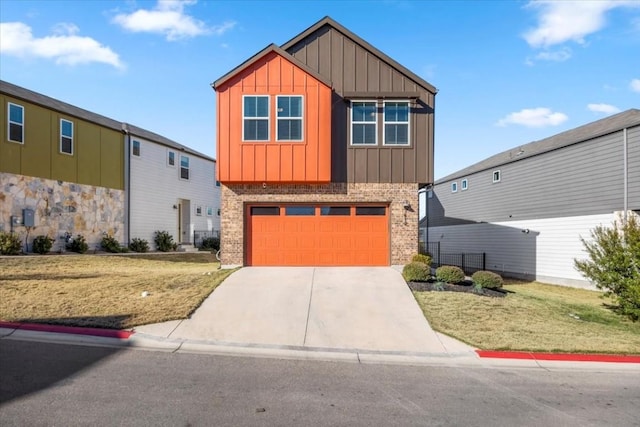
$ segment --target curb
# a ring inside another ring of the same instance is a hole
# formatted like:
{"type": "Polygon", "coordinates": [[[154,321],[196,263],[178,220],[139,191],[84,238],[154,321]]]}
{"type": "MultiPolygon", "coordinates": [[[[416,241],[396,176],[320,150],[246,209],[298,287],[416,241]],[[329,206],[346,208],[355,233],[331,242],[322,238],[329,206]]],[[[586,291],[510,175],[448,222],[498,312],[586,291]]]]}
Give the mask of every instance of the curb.
{"type": "Polygon", "coordinates": [[[79,327],[44,324],[37,324],[13,322],[8,322],[0,321],[0,328],[33,331],[80,335],[124,339],[129,339],[134,332],[123,330],[118,330],[83,327],[79,327]]]}
{"type": "Polygon", "coordinates": [[[480,358],[493,358],[506,359],[527,360],[550,361],[585,362],[631,363],[640,363],[640,355],[624,355],[602,354],[545,353],[531,352],[506,351],[475,350],[480,358]]]}

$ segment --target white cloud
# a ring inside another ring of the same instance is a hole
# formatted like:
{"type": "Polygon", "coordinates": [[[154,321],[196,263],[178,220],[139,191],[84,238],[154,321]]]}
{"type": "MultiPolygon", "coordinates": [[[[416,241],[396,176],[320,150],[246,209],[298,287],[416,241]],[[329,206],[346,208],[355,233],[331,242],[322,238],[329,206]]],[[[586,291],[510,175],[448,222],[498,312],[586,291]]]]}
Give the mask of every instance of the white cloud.
{"type": "Polygon", "coordinates": [[[535,0],[528,3],[527,7],[536,10],[538,15],[538,23],[537,27],[526,32],[523,36],[530,46],[536,48],[544,48],[570,41],[583,44],[585,37],[602,29],[606,24],[606,14],[609,10],[620,7],[639,7],[640,3],[634,0],[563,1],[545,0],[535,0]]]}
{"type": "Polygon", "coordinates": [[[113,18],[113,22],[125,29],[132,32],[143,32],[161,34],[165,35],[168,41],[173,41],[212,33],[216,35],[221,35],[234,27],[236,23],[232,21],[225,22],[219,25],[208,27],[204,22],[184,13],[184,7],[195,4],[197,0],[159,0],[156,6],[152,10],[140,9],[130,14],[118,14],[113,18]]]}
{"type": "Polygon", "coordinates": [[[632,79],[630,83],[630,87],[632,91],[640,93],[640,79],[632,79]]]}
{"type": "Polygon", "coordinates": [[[499,126],[505,126],[512,124],[522,125],[528,127],[536,127],[555,126],[565,122],[569,117],[563,113],[557,112],[553,112],[548,108],[541,108],[525,109],[518,112],[511,113],[499,120],[496,124],[499,126]]]}
{"type": "Polygon", "coordinates": [[[568,60],[572,55],[571,49],[565,47],[561,49],[554,51],[545,50],[537,54],[535,58],[538,60],[549,61],[562,62],[568,60]]]}
{"type": "Polygon", "coordinates": [[[40,38],[34,37],[29,26],[20,22],[0,23],[0,53],[20,57],[34,57],[52,59],[58,64],[76,65],[95,62],[108,64],[118,68],[125,68],[119,56],[108,47],[101,44],[92,38],[78,36],[79,28],[73,24],[63,23],[55,26],[53,35],[40,38]]]}
{"type": "Polygon", "coordinates": [[[587,107],[590,111],[595,112],[607,114],[613,114],[617,113],[621,111],[620,109],[612,105],[600,103],[601,104],[588,104],[587,107]]]}

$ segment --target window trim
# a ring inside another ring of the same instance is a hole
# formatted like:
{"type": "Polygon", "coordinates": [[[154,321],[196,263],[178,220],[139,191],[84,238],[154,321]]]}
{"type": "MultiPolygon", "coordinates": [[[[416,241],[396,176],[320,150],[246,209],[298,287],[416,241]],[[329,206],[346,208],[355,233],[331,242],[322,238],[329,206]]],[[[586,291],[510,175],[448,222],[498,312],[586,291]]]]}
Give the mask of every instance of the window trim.
{"type": "Polygon", "coordinates": [[[271,141],[271,96],[267,94],[268,95],[251,94],[253,95],[242,95],[242,142],[255,143],[266,143],[271,141]],[[245,136],[245,119],[258,120],[262,120],[267,119],[267,139],[263,140],[247,140],[245,136]],[[254,98],[267,98],[267,117],[245,117],[245,99],[249,97],[254,98]]]}
{"type": "Polygon", "coordinates": [[[74,140],[73,136],[74,132],[74,122],[60,117],[59,126],[59,153],[61,154],[73,156],[74,152],[74,140]],[[63,135],[63,122],[68,122],[71,126],[71,136],[63,135]],[[62,146],[63,138],[70,139],[70,145],[71,149],[70,152],[63,151],[62,146]]]}
{"type": "Polygon", "coordinates": [[[382,130],[383,146],[398,147],[406,147],[411,146],[411,100],[395,100],[392,99],[383,101],[382,118],[382,130]],[[408,108],[407,121],[405,122],[387,122],[385,116],[386,107],[387,103],[406,103],[408,108]],[[407,143],[387,143],[386,138],[386,124],[407,124],[407,143]]]}
{"type": "Polygon", "coordinates": [[[190,180],[190,162],[189,157],[183,154],[180,154],[179,159],[180,157],[180,172],[179,176],[181,180],[188,181],[190,180]],[[182,170],[184,169],[188,170],[187,171],[187,178],[182,177],[182,170]],[[187,160],[187,166],[186,168],[182,166],[182,160],[183,158],[187,160]]]}
{"type": "Polygon", "coordinates": [[[132,139],[131,144],[131,156],[136,158],[140,158],[141,156],[141,145],[142,145],[140,141],[135,139],[132,139]],[[139,154],[135,154],[135,149],[137,143],[138,153],[139,154]]]}
{"type": "Polygon", "coordinates": [[[7,102],[7,141],[24,145],[25,121],[25,110],[24,106],[10,102],[7,102]],[[21,117],[22,115],[22,123],[18,123],[11,120],[11,108],[12,106],[20,108],[22,112],[21,117]],[[21,141],[16,141],[11,138],[11,126],[12,124],[20,126],[21,130],[21,141]]]}
{"type": "Polygon", "coordinates": [[[497,169],[499,170],[494,170],[492,173],[492,181],[493,183],[497,183],[501,181],[501,170],[497,169]],[[496,178],[497,176],[497,180],[496,178]]]}
{"type": "Polygon", "coordinates": [[[467,180],[466,178],[461,181],[461,191],[464,191],[468,189],[468,178],[467,180]]]}
{"type": "Polygon", "coordinates": [[[350,146],[357,147],[365,147],[378,146],[378,118],[379,114],[378,110],[379,106],[378,100],[370,99],[359,99],[357,100],[351,100],[350,103],[349,126],[350,136],[350,146]],[[354,145],[353,139],[354,135],[353,128],[354,124],[374,124],[375,128],[374,135],[375,139],[375,143],[355,143],[354,145]],[[356,103],[373,103],[375,106],[375,122],[357,121],[353,121],[353,105],[356,103]]]}
{"type": "Polygon", "coordinates": [[[275,131],[275,140],[278,142],[304,142],[304,95],[292,94],[288,94],[286,95],[276,95],[275,110],[276,108],[275,115],[276,122],[275,131]],[[285,117],[278,117],[278,100],[281,98],[295,98],[293,97],[300,98],[301,102],[301,110],[300,117],[291,116],[285,117]],[[300,139],[280,139],[278,133],[278,124],[280,120],[299,120],[301,125],[300,126],[300,139]]]}
{"type": "Polygon", "coordinates": [[[167,150],[167,166],[173,168],[177,167],[176,166],[176,152],[173,150],[167,150]],[[173,155],[173,164],[170,163],[170,157],[172,153],[173,155]]]}
{"type": "Polygon", "coordinates": [[[451,186],[451,192],[453,193],[457,193],[458,191],[458,186],[457,181],[453,181],[455,182],[452,182],[450,188],[451,186]]]}

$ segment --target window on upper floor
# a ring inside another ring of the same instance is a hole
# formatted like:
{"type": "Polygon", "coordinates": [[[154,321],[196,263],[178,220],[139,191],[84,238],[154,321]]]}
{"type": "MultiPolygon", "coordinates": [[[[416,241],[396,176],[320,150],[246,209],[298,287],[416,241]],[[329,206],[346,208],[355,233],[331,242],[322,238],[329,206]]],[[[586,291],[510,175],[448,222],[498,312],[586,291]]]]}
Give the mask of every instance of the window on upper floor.
{"type": "Polygon", "coordinates": [[[176,153],[173,151],[169,151],[171,150],[167,151],[167,165],[172,167],[175,166],[176,158],[176,153]]]}
{"type": "Polygon", "coordinates": [[[492,182],[495,183],[500,182],[501,178],[501,171],[499,170],[495,170],[497,171],[493,171],[493,175],[492,182]]]}
{"type": "Polygon", "coordinates": [[[408,101],[384,101],[384,145],[409,145],[409,128],[410,110],[408,101]]]}
{"type": "Polygon", "coordinates": [[[451,185],[451,191],[452,193],[456,193],[458,190],[458,186],[457,182],[452,182],[451,185]]]}
{"type": "Polygon", "coordinates": [[[213,216],[213,208],[211,206],[207,206],[206,209],[206,215],[210,217],[213,216]]]}
{"type": "Polygon", "coordinates": [[[277,108],[277,130],[276,141],[302,141],[303,117],[303,96],[276,96],[277,108]]]}
{"type": "Polygon", "coordinates": [[[180,178],[185,180],[189,180],[189,157],[182,155],[180,155],[180,178]]]}
{"type": "Polygon", "coordinates": [[[12,103],[8,103],[8,132],[7,139],[12,142],[23,144],[24,142],[24,107],[20,105],[12,103]]]}
{"type": "Polygon", "coordinates": [[[60,152],[66,154],[73,155],[73,122],[64,119],[60,119],[60,152]]]}
{"type": "Polygon", "coordinates": [[[351,145],[377,145],[377,101],[351,101],[351,145]]]}
{"type": "Polygon", "coordinates": [[[461,182],[461,190],[463,191],[468,189],[468,179],[463,179],[461,182]]]}
{"type": "Polygon", "coordinates": [[[133,139],[131,148],[133,156],[140,157],[141,153],[141,145],[140,141],[136,140],[134,140],[133,139]]]}
{"type": "Polygon", "coordinates": [[[243,96],[243,141],[269,141],[269,96],[243,96]]]}

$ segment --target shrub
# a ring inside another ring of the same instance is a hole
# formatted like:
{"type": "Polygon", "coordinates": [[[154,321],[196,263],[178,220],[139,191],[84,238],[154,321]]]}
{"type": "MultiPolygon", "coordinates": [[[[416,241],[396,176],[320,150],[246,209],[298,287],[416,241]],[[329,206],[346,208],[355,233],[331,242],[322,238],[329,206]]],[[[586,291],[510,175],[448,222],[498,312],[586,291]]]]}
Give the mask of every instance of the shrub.
{"type": "Polygon", "coordinates": [[[414,254],[411,260],[413,262],[420,262],[425,264],[430,267],[432,261],[432,257],[428,254],[414,254]]]}
{"type": "Polygon", "coordinates": [[[488,271],[476,271],[471,277],[475,285],[482,288],[491,289],[497,289],[502,288],[504,283],[502,277],[494,272],[488,271]]]}
{"type": "Polygon", "coordinates": [[[220,239],[216,237],[206,237],[208,238],[203,238],[200,247],[200,249],[205,250],[216,251],[220,249],[220,239]]]}
{"type": "Polygon", "coordinates": [[[122,247],[118,241],[114,237],[110,235],[105,235],[101,240],[100,244],[103,249],[108,252],[113,253],[118,253],[126,251],[126,248],[122,247]]]}
{"type": "Polygon", "coordinates": [[[417,281],[427,281],[430,277],[430,271],[429,267],[425,264],[421,262],[412,262],[405,265],[402,274],[406,282],[417,281]]]}
{"type": "Polygon", "coordinates": [[[173,237],[166,231],[156,231],[155,233],[154,242],[158,251],[166,252],[173,251],[177,249],[177,243],[173,242],[173,237]]]}
{"type": "Polygon", "coordinates": [[[76,252],[82,254],[86,253],[88,249],[88,245],[85,240],[84,236],[79,234],[74,238],[70,238],[67,244],[67,249],[73,252],[76,252]]]}
{"type": "Polygon", "coordinates": [[[33,253],[44,254],[48,253],[51,249],[53,245],[53,239],[45,235],[41,235],[34,238],[33,245],[33,253]]]}
{"type": "Polygon", "coordinates": [[[144,253],[148,252],[149,248],[149,246],[148,241],[138,238],[133,238],[129,246],[130,249],[135,252],[144,253]]]}
{"type": "Polygon", "coordinates": [[[436,279],[443,282],[455,284],[464,281],[465,275],[462,269],[456,266],[442,266],[436,269],[436,279]]]}
{"type": "Polygon", "coordinates": [[[19,236],[15,233],[0,231],[0,254],[5,255],[18,255],[21,251],[22,245],[19,236]]]}
{"type": "Polygon", "coordinates": [[[597,226],[591,233],[591,237],[588,241],[583,238],[581,240],[589,258],[588,260],[574,260],[575,267],[585,277],[593,282],[600,289],[604,290],[606,296],[613,297],[617,305],[617,311],[635,321],[640,320],[640,222],[633,214],[625,224],[621,225],[614,221],[612,228],[597,226]]]}

